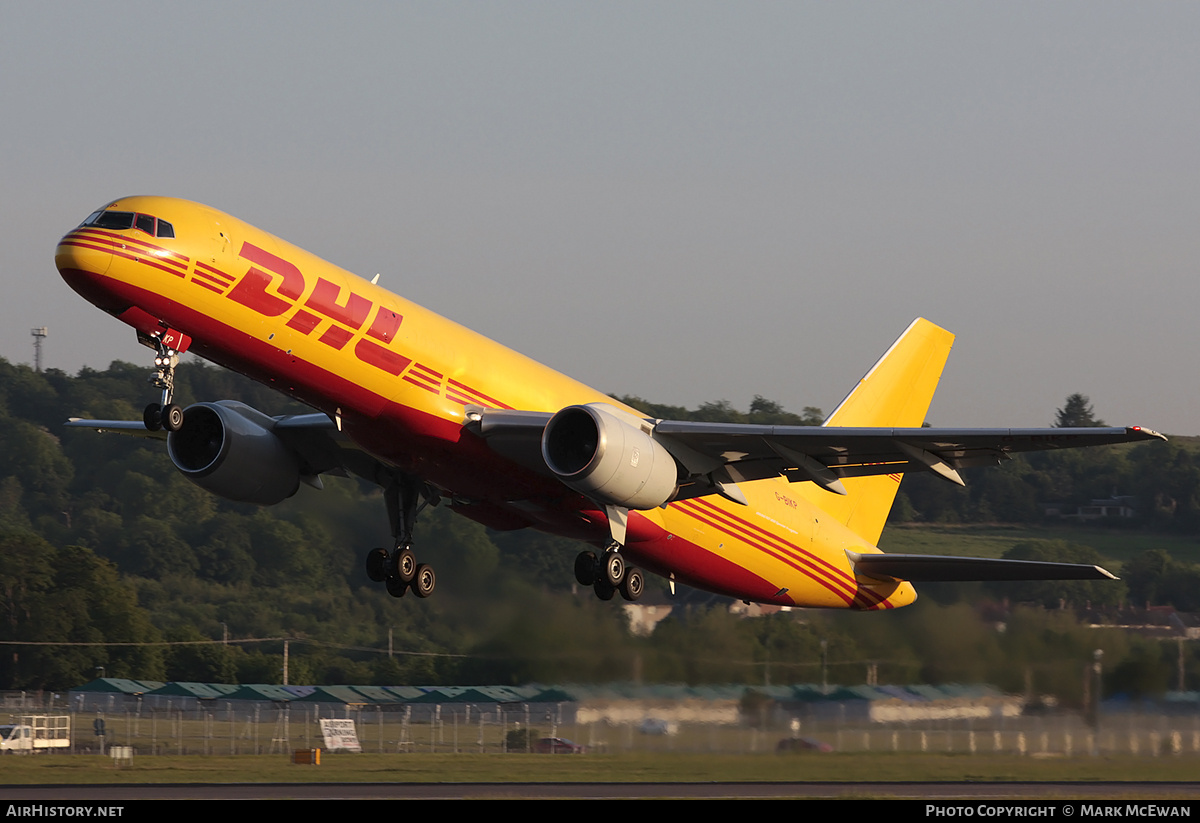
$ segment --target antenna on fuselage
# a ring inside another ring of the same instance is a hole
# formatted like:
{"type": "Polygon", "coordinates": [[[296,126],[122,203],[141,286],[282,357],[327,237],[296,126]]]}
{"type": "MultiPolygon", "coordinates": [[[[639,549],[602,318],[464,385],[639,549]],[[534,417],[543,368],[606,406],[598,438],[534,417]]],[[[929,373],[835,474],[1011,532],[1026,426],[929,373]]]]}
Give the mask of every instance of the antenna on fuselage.
{"type": "Polygon", "coordinates": [[[380,273],[377,273],[372,279],[370,282],[374,285],[375,284],[377,284],[380,277],[380,273]]]}
{"type": "Polygon", "coordinates": [[[47,327],[31,328],[31,334],[34,339],[34,364],[36,373],[41,373],[42,369],[41,364],[41,354],[42,340],[48,336],[48,331],[47,327]]]}

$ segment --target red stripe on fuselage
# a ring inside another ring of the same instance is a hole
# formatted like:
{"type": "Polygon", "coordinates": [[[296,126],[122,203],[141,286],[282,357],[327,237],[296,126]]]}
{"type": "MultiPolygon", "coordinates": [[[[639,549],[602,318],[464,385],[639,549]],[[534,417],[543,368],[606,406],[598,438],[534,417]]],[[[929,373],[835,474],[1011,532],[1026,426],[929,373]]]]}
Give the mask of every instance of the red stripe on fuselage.
{"type": "Polygon", "coordinates": [[[150,256],[123,248],[118,248],[115,244],[92,242],[76,239],[70,239],[64,238],[59,245],[72,246],[109,253],[116,257],[122,258],[154,268],[178,277],[184,277],[186,273],[186,265],[182,265],[177,261],[168,259],[162,260],[151,253],[150,256]]]}
{"type": "Polygon", "coordinates": [[[852,603],[852,607],[859,610],[869,610],[892,609],[896,607],[883,596],[866,587],[862,587],[852,603]]]}
{"type": "Polygon", "coordinates": [[[190,261],[188,257],[170,249],[150,243],[135,236],[125,235],[93,228],[83,228],[67,234],[61,242],[73,245],[78,244],[68,241],[87,240],[108,245],[102,250],[115,252],[131,250],[140,251],[151,255],[163,262],[186,270],[190,261]]]}
{"type": "Polygon", "coordinates": [[[201,261],[197,261],[193,273],[193,279],[202,277],[211,281],[222,285],[223,289],[227,289],[236,280],[235,276],[229,274],[222,270],[201,261]]]}
{"type": "Polygon", "coordinates": [[[853,577],[824,558],[784,539],[779,535],[717,506],[713,500],[702,498],[694,498],[689,502],[713,516],[722,517],[728,523],[759,540],[761,544],[784,552],[793,559],[807,565],[831,583],[842,587],[847,594],[853,594],[857,586],[853,577]]]}
{"type": "Polygon", "coordinates": [[[217,285],[205,281],[199,278],[193,278],[192,282],[196,285],[211,291],[219,295],[224,294],[224,289],[217,285]]]}
{"type": "MultiPolygon", "coordinates": [[[[447,396],[454,392],[459,396],[467,398],[469,402],[476,403],[492,408],[511,410],[512,407],[473,388],[455,379],[448,379],[447,396]]],[[[458,399],[456,396],[451,399],[458,399]]]]}
{"type": "MultiPolygon", "coordinates": [[[[672,577],[682,583],[708,591],[744,600],[781,605],[792,605],[786,595],[777,597],[778,586],[764,578],[706,548],[676,535],[650,541],[630,542],[622,549],[622,554],[626,554],[640,565],[664,577],[672,577]]],[[[603,535],[592,542],[601,543],[608,538],[606,528],[603,535]]]]}
{"type": "MultiPolygon", "coordinates": [[[[525,500],[536,506],[539,528],[552,533],[585,533],[588,541],[600,545],[609,535],[604,520],[583,522],[575,503],[564,505],[564,489],[559,482],[515,465],[490,449],[483,440],[463,430],[461,423],[403,405],[342,376],[298,358],[190,306],[157,293],[114,278],[77,270],[62,272],[71,284],[104,294],[107,302],[127,302],[194,337],[193,350],[204,358],[238,372],[330,414],[341,408],[344,432],[369,453],[465,498],[489,501],[504,508],[513,500],[525,500]]],[[[666,533],[627,545],[630,557],[665,575],[674,571],[678,579],[721,594],[768,603],[779,603],[775,584],[704,547],[666,533]]],[[[408,372],[429,380],[439,372],[416,363],[408,372]]],[[[631,512],[631,539],[640,529],[642,516],[631,512]]],[[[507,407],[477,392],[494,407],[507,407]]]]}
{"type": "Polygon", "coordinates": [[[438,486],[460,493],[465,497],[504,502],[497,490],[504,490],[506,499],[554,499],[562,496],[563,488],[558,482],[517,467],[490,449],[482,439],[464,432],[460,423],[398,404],[356,382],[288,354],[270,344],[195,309],[157,293],[106,276],[78,270],[68,270],[62,273],[87,291],[102,291],[111,301],[137,306],[175,328],[185,329],[194,339],[192,350],[204,358],[249,377],[331,415],[341,408],[345,432],[374,456],[419,475],[438,486]]]}
{"type": "MultiPolygon", "coordinates": [[[[701,499],[695,498],[672,504],[673,508],[743,542],[748,545],[799,571],[849,605],[855,597],[854,585],[849,585],[845,576],[835,576],[822,569],[814,558],[797,557],[785,549],[749,532],[747,527],[752,526],[715,508],[707,509],[696,505],[701,499]]],[[[766,533],[774,542],[787,544],[776,536],[766,533]]]]}

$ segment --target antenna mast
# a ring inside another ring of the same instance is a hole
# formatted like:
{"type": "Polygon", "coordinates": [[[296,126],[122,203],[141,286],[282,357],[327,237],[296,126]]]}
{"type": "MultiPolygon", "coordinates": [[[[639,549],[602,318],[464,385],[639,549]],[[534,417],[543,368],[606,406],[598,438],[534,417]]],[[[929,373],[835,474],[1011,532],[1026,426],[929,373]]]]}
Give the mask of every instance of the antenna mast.
{"type": "Polygon", "coordinates": [[[34,339],[34,352],[35,356],[34,360],[35,372],[41,373],[42,369],[41,360],[42,340],[48,336],[48,327],[32,328],[31,333],[34,339]]]}

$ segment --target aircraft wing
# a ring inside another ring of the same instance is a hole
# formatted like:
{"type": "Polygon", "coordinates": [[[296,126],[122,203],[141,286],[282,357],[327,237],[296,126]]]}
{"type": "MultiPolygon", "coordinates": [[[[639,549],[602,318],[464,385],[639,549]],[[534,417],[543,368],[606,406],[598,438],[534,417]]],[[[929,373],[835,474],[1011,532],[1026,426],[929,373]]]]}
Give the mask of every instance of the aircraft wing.
{"type": "MultiPolygon", "coordinates": [[[[307,478],[323,474],[345,475],[347,469],[368,478],[376,476],[377,461],[357,448],[352,441],[338,430],[335,422],[323,413],[288,415],[271,418],[256,412],[258,422],[262,423],[300,457],[303,473],[307,478]]],[[[112,432],[131,436],[165,440],[169,437],[166,430],[150,431],[142,421],[71,418],[63,425],[72,428],[84,428],[102,432],[112,432]]],[[[232,408],[243,404],[231,404],[232,408]]]]}
{"type": "Polygon", "coordinates": [[[1007,581],[1074,580],[1114,580],[1118,578],[1099,566],[1038,561],[1023,561],[986,558],[899,554],[862,554],[846,551],[858,577],[872,580],[922,582],[1007,581]]]}
{"type": "Polygon", "coordinates": [[[168,434],[165,430],[153,431],[149,430],[142,421],[112,420],[103,420],[80,418],[70,418],[63,426],[75,428],[85,428],[92,429],[98,432],[113,432],[131,436],[165,440],[168,434]]]}
{"type": "MultiPolygon", "coordinates": [[[[790,481],[812,481],[834,493],[845,494],[842,478],[930,471],[954,483],[964,484],[957,470],[969,467],[995,465],[1016,453],[1113,444],[1167,438],[1143,427],[1106,428],[973,429],[943,428],[871,428],[763,425],[660,420],[648,420],[653,438],[677,459],[691,479],[682,486],[676,499],[717,493],[737,495],[729,485],[782,475],[790,481]]],[[[527,466],[548,473],[539,451],[542,432],[552,415],[548,413],[504,410],[469,409],[470,426],[494,449],[527,466]]]]}
{"type": "Polygon", "coordinates": [[[1139,427],[1105,428],[981,429],[922,428],[868,428],[785,426],[659,421],[654,428],[655,435],[670,452],[674,443],[709,457],[719,458],[733,483],[782,475],[793,481],[810,480],[832,491],[843,493],[840,478],[931,471],[950,481],[963,485],[958,469],[998,464],[1014,453],[1123,443],[1166,438],[1154,431],[1139,427]]]}

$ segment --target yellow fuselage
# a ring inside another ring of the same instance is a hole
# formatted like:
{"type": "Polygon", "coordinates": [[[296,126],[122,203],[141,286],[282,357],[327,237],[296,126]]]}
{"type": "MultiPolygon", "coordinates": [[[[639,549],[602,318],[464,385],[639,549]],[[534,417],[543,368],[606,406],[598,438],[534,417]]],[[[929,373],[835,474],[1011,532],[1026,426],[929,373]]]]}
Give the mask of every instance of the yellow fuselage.
{"type": "MultiPolygon", "coordinates": [[[[341,420],[344,432],[366,451],[447,491],[463,513],[498,529],[528,526],[601,544],[608,538],[607,521],[599,507],[548,477],[505,461],[465,427],[465,406],[552,412],[573,404],[602,402],[620,406],[614,399],[235,218],[196,203],[163,197],[128,197],[105,208],[144,215],[169,224],[173,238],[139,228],[117,229],[82,226],[63,237],[55,261],[66,282],[88,299],[146,334],[169,331],[191,337],[191,350],[212,361],[245,374],[341,420]]],[[[916,597],[910,584],[864,584],[856,580],[844,551],[875,552],[876,534],[862,536],[847,526],[836,496],[809,483],[789,483],[781,478],[742,484],[748,507],[714,496],[678,501],[664,508],[631,513],[626,551],[646,568],[690,584],[743,599],[781,605],[875,609],[906,605],[916,597]]]]}

